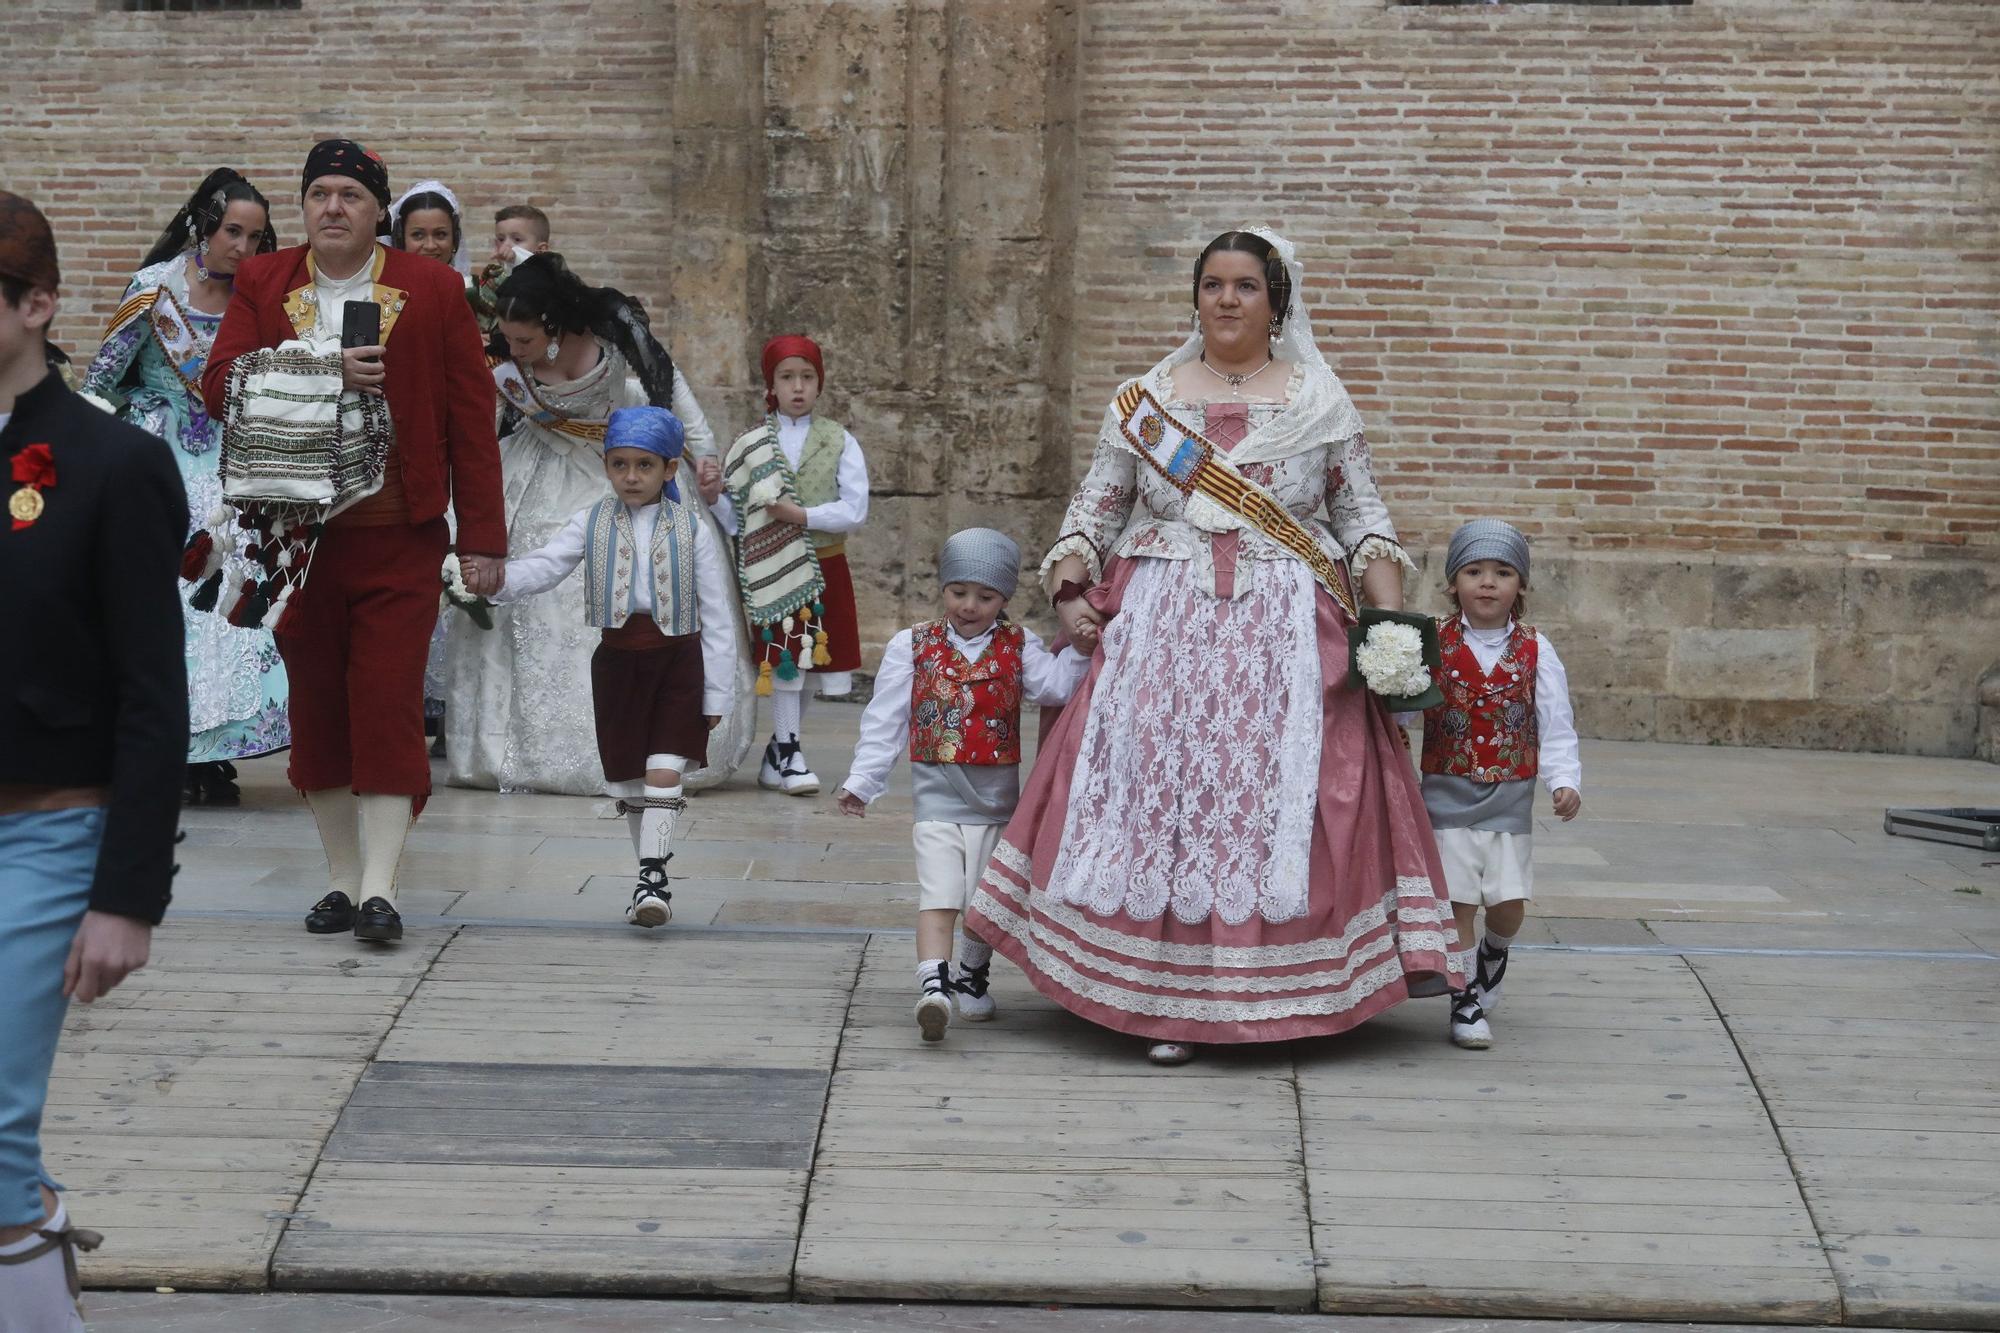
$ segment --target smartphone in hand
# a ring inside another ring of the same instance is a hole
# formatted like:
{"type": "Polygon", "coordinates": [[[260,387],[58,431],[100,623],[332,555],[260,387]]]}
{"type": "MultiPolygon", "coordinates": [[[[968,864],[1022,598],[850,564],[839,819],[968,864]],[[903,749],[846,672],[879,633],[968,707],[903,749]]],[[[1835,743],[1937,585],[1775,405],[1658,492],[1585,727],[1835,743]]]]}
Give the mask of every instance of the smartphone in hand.
{"type": "Polygon", "coordinates": [[[345,302],[340,346],[344,349],[379,345],[381,338],[381,306],[374,301],[350,301],[345,302]]]}

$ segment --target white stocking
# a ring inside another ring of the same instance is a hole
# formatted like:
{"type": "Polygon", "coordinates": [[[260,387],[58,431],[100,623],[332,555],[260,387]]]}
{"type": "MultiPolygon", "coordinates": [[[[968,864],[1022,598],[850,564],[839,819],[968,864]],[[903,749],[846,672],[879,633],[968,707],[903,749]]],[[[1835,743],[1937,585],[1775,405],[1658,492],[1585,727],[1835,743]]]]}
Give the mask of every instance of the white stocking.
{"type": "MultiPolygon", "coordinates": [[[[62,1252],[59,1246],[31,1260],[12,1264],[0,1263],[0,1333],[85,1333],[85,1327],[71,1296],[62,1252]]],[[[68,1225],[65,1207],[58,1201],[55,1215],[20,1241],[0,1247],[0,1257],[9,1257],[33,1250],[45,1242],[40,1230],[61,1231],[68,1225]]]]}
{"type": "Polygon", "coordinates": [[[379,896],[393,904],[396,899],[396,878],[398,865],[413,819],[413,800],[410,796],[371,793],[358,796],[362,856],[360,901],[379,896]]]}
{"type": "Polygon", "coordinates": [[[330,888],[344,893],[357,903],[361,900],[362,860],[358,797],[348,788],[332,788],[304,793],[315,820],[328,864],[330,888]]]}
{"type": "Polygon", "coordinates": [[[774,738],[781,743],[798,742],[804,704],[803,678],[789,682],[776,681],[772,697],[774,738]]]}
{"type": "Polygon", "coordinates": [[[638,851],[641,862],[652,860],[664,861],[670,854],[674,830],[681,812],[685,805],[682,786],[678,784],[670,787],[649,785],[644,788],[646,806],[639,816],[638,851]]]}

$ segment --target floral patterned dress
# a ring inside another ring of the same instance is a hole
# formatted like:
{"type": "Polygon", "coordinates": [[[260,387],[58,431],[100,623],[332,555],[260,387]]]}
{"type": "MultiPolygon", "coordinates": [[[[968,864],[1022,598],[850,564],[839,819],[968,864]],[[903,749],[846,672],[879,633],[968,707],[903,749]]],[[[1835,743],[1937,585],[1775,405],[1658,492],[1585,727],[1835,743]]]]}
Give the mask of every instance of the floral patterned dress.
{"type": "MultiPolygon", "coordinates": [[[[207,526],[221,499],[219,425],[210,419],[195,384],[221,317],[196,311],[189,300],[185,255],[139,270],[125,292],[126,304],[145,294],[165,292],[173,298],[114,325],[86,373],[81,390],[112,405],[118,416],[160,437],[173,450],[188,498],[191,531],[207,526]],[[177,366],[164,350],[156,320],[183,319],[189,324],[194,358],[177,366]]],[[[244,759],[283,750],[290,745],[287,677],[269,630],[233,627],[222,615],[185,608],[185,662],[189,686],[191,764],[244,759]]],[[[181,583],[184,608],[196,585],[181,583]]]]}
{"type": "MultiPolygon", "coordinates": [[[[1447,973],[1452,930],[1436,848],[1408,753],[1384,705],[1348,678],[1348,615],[1283,546],[1198,497],[1191,501],[1135,460],[1110,417],[1047,565],[1076,553],[1099,581],[1090,600],[1110,617],[1087,679],[1052,728],[1018,807],[970,905],[969,927],[1020,966],[1040,991],[1089,1021],[1156,1041],[1224,1043],[1281,1040],[1341,1031],[1407,998],[1409,978],[1447,973]]],[[[1373,480],[1366,440],[1357,430],[1267,457],[1251,450],[1237,470],[1277,498],[1342,568],[1387,558],[1408,565],[1373,480]]],[[[1288,410],[1287,404],[1193,403],[1177,399],[1170,374],[1158,367],[1144,383],[1175,417],[1203,431],[1228,459],[1288,410]]]]}

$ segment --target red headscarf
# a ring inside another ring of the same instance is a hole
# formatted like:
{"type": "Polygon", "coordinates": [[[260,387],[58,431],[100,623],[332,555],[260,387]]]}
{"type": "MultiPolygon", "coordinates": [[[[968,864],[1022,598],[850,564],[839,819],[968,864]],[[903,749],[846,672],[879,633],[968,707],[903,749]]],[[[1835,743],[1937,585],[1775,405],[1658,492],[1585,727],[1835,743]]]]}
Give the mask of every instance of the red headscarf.
{"type": "Polygon", "coordinates": [[[808,361],[814,368],[823,390],[826,383],[821,351],[816,342],[804,335],[780,335],[769,340],[764,347],[761,359],[763,377],[766,387],[767,411],[776,411],[777,399],[773,389],[774,371],[779,362],[789,357],[799,357],[808,361]]]}

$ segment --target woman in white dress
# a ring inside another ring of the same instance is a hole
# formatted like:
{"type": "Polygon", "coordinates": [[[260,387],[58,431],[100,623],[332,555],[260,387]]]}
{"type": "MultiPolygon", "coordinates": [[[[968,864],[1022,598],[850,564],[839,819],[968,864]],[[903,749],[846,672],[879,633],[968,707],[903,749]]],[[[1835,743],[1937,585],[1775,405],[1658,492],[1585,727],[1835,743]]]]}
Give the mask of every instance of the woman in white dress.
{"type": "MultiPolygon", "coordinates": [[[[699,462],[716,458],[716,442],[699,405],[634,301],[611,288],[590,288],[569,271],[559,255],[545,253],[522,263],[498,290],[494,373],[502,401],[501,454],[510,550],[527,551],[545,545],[577,511],[611,493],[601,461],[605,424],[612,409],[649,403],[670,409],[682,422],[698,476],[720,475],[699,462]]],[[[604,792],[591,700],[589,665],[599,637],[587,624],[580,580],[552,594],[492,610],[492,631],[454,625],[446,651],[448,781],[453,785],[580,795],[604,792]]],[[[728,717],[710,739],[710,766],[684,779],[696,789],[726,778],[749,751],[752,718],[728,717]]],[[[755,707],[746,636],[739,622],[738,688],[739,714],[755,707]]]]}

